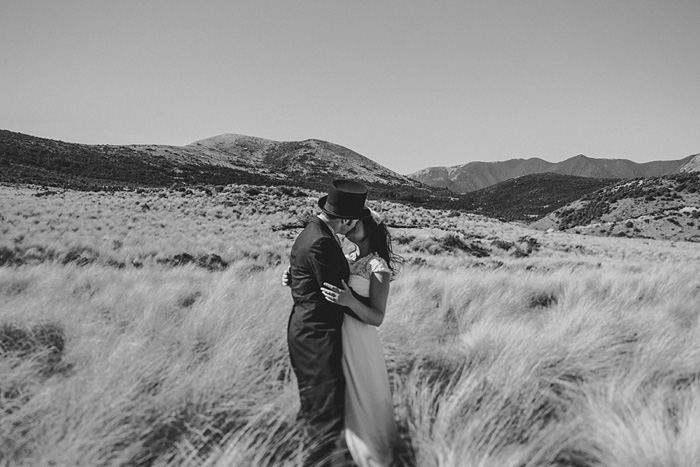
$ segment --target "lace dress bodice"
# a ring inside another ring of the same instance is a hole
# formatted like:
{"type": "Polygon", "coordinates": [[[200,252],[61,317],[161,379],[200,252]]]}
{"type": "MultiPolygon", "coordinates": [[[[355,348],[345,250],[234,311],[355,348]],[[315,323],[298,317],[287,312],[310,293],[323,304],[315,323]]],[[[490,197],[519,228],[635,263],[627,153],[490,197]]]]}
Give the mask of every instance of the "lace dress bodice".
{"type": "Polygon", "coordinates": [[[368,298],[370,291],[370,279],[372,274],[376,272],[391,272],[385,260],[380,257],[375,252],[366,256],[354,259],[352,255],[348,257],[350,271],[349,286],[357,293],[368,298]]]}

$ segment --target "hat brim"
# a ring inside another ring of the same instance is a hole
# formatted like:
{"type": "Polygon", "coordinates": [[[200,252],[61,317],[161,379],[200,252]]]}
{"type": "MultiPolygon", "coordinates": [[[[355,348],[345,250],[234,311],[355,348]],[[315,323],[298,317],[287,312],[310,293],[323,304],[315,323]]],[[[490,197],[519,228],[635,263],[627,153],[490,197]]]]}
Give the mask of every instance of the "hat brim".
{"type": "Polygon", "coordinates": [[[318,205],[321,210],[325,213],[335,217],[346,219],[360,219],[364,215],[366,208],[364,208],[362,212],[354,214],[346,213],[341,213],[335,212],[326,208],[326,202],[329,195],[325,195],[318,199],[318,205]]]}

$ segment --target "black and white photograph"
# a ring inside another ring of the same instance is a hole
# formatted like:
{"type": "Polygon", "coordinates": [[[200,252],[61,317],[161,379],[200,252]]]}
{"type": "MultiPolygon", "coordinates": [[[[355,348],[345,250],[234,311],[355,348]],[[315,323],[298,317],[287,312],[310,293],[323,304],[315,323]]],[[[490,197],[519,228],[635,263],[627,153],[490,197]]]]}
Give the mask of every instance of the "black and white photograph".
{"type": "Polygon", "coordinates": [[[0,5],[0,467],[699,467],[700,461],[700,1],[696,0],[203,0],[1,0],[0,5]]]}

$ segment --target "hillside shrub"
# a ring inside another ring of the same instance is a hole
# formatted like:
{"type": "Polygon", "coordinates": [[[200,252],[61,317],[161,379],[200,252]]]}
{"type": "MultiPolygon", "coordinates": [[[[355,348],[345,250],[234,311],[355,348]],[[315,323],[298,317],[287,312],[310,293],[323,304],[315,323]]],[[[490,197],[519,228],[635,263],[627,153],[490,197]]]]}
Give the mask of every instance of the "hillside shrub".
{"type": "Polygon", "coordinates": [[[518,241],[520,244],[525,246],[525,250],[529,253],[540,250],[541,245],[537,239],[529,236],[523,236],[518,239],[518,241]]]}
{"type": "Polygon", "coordinates": [[[516,245],[512,242],[510,242],[497,239],[498,240],[493,240],[491,244],[495,247],[499,248],[505,251],[508,251],[514,247],[516,245]]]}
{"type": "MultiPolygon", "coordinates": [[[[37,323],[29,326],[5,323],[0,326],[0,358],[8,359],[10,357],[22,359],[32,358],[38,365],[37,372],[41,377],[48,377],[61,370],[61,362],[66,344],[66,339],[62,326],[52,323],[37,323]]],[[[19,387],[9,388],[5,386],[0,399],[0,413],[6,404],[7,399],[22,396],[23,391],[19,387]]]]}
{"type": "Polygon", "coordinates": [[[552,292],[544,292],[531,296],[529,300],[528,307],[531,308],[548,308],[553,306],[558,303],[558,298],[556,294],[552,292]]]}
{"type": "Polygon", "coordinates": [[[529,255],[529,253],[525,250],[519,249],[521,248],[515,248],[511,254],[512,257],[517,258],[521,258],[528,257],[529,255]]]}
{"type": "Polygon", "coordinates": [[[394,237],[393,236],[393,241],[400,245],[407,245],[411,243],[416,237],[412,235],[402,235],[394,237]]]}
{"type": "Polygon", "coordinates": [[[438,244],[441,246],[443,251],[451,252],[458,251],[462,251],[476,257],[486,257],[490,256],[489,251],[477,242],[467,243],[459,235],[451,233],[438,240],[438,244]]]}
{"type": "Polygon", "coordinates": [[[307,195],[306,193],[300,190],[293,187],[285,186],[278,186],[271,192],[276,195],[282,195],[290,197],[306,197],[307,195]]]}
{"type": "Polygon", "coordinates": [[[17,256],[15,248],[4,247],[0,247],[0,267],[7,266],[12,266],[21,264],[21,260],[17,256]]]}
{"type": "Polygon", "coordinates": [[[263,192],[259,189],[254,187],[250,187],[245,190],[245,193],[250,196],[257,196],[261,194],[263,192]]]}

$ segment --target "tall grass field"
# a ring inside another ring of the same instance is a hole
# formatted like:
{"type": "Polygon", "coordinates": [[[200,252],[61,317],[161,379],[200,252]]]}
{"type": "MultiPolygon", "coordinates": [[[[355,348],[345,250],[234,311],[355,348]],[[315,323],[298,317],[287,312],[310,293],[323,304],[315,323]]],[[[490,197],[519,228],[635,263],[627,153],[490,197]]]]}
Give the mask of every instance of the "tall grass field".
{"type": "MultiPolygon", "coordinates": [[[[301,431],[295,422],[299,399],[286,348],[286,328],[292,297],[280,281],[293,240],[314,211],[319,194],[282,187],[230,186],[221,189],[145,190],[104,193],[44,189],[33,186],[0,186],[0,466],[298,466],[301,431]]],[[[391,287],[386,318],[380,328],[402,440],[401,465],[414,467],[698,467],[700,461],[700,246],[694,243],[548,233],[477,216],[381,202],[370,202],[391,227],[396,250],[405,260],[391,287]]]]}

